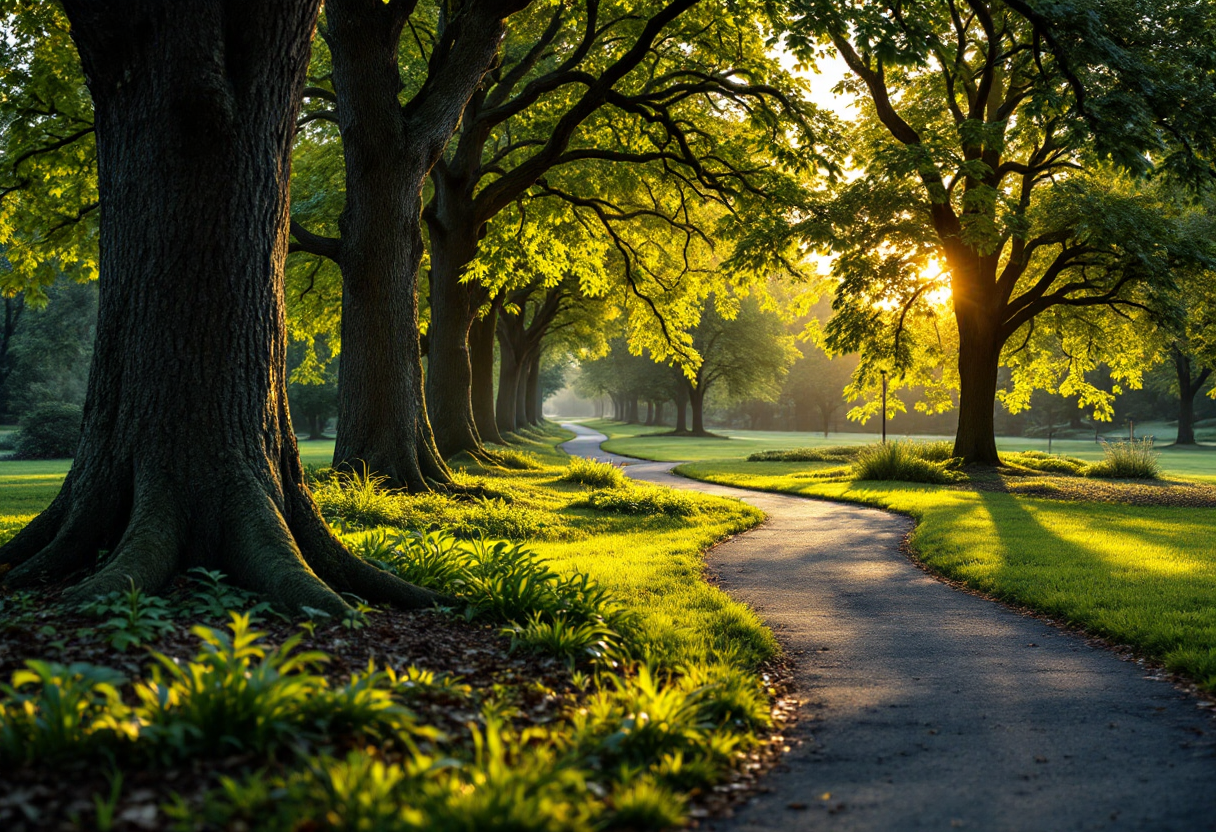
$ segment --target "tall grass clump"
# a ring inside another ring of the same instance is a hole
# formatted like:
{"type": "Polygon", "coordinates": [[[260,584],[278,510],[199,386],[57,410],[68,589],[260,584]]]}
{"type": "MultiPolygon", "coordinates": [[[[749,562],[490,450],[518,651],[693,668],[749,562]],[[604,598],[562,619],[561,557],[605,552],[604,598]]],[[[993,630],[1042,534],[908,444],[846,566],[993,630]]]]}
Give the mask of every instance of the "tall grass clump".
{"type": "Polygon", "coordinates": [[[561,478],[563,481],[572,482],[597,488],[623,488],[627,483],[627,478],[621,468],[612,464],[579,457],[573,457],[561,478]]]}
{"type": "Polygon", "coordinates": [[[674,489],[642,485],[634,485],[622,488],[609,488],[597,490],[570,505],[577,507],[586,507],[611,513],[640,516],[688,517],[698,512],[697,504],[689,494],[674,489]]]}
{"type": "Polygon", "coordinates": [[[1159,453],[1154,450],[1152,437],[1146,437],[1140,440],[1103,443],[1104,459],[1090,465],[1083,470],[1086,477],[1119,479],[1156,479],[1160,476],[1159,453]]]}
{"type": "Polygon", "coordinates": [[[945,461],[935,461],[925,456],[940,456],[940,449],[935,446],[949,443],[917,443],[907,440],[897,440],[889,442],[864,446],[853,463],[853,474],[859,480],[912,482],[934,484],[946,484],[957,481],[960,477],[957,473],[947,469],[945,461]]]}
{"type": "Polygon", "coordinates": [[[757,452],[748,456],[747,460],[754,462],[826,462],[838,464],[851,461],[856,458],[862,446],[828,446],[820,448],[800,448],[757,452]]]}

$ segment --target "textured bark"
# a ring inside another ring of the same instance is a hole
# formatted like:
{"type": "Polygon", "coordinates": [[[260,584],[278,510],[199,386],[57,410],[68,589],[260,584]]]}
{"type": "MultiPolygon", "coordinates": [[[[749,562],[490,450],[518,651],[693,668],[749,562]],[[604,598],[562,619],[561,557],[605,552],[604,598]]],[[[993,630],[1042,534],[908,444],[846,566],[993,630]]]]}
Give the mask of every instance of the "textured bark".
{"type": "Polygon", "coordinates": [[[500,301],[491,304],[487,314],[474,322],[470,330],[469,344],[472,369],[472,402],[475,425],[482,441],[500,444],[505,444],[496,424],[496,412],[494,389],[494,349],[500,301]]]}
{"type": "Polygon", "coordinates": [[[340,222],[342,241],[322,241],[296,228],[297,248],[336,259],[344,274],[343,347],[340,363],[338,439],[335,448],[335,465],[387,475],[391,484],[419,491],[451,480],[435,440],[424,397],[417,301],[418,270],[422,254],[422,186],[456,130],[468,100],[493,62],[504,31],[503,18],[527,5],[527,0],[468,0],[441,27],[424,84],[404,107],[400,104],[399,41],[414,4],[376,0],[334,0],[327,4],[327,38],[333,58],[333,80],[346,163],[347,204],[340,222]]]}
{"type": "Polygon", "coordinates": [[[524,406],[527,423],[531,425],[540,425],[543,421],[543,413],[542,409],[543,393],[540,383],[540,370],[541,352],[539,348],[530,353],[527,371],[524,406]]]}
{"type": "Polygon", "coordinates": [[[692,435],[702,436],[707,434],[704,425],[704,416],[703,411],[705,390],[694,386],[690,386],[689,391],[689,402],[691,413],[691,419],[692,423],[691,430],[692,435]]]}
{"type": "Polygon", "coordinates": [[[1179,385],[1179,415],[1176,445],[1197,445],[1194,430],[1194,400],[1211,373],[1209,368],[1202,369],[1198,376],[1194,376],[1191,359],[1175,345],[1171,350],[1179,385]]]}
{"type": "Polygon", "coordinates": [[[336,613],[348,608],[338,592],[409,606],[432,603],[436,596],[400,581],[350,555],[326,527],[306,487],[287,408],[283,268],[287,247],[290,150],[317,9],[317,0],[287,0],[256,4],[198,0],[169,4],[148,0],[117,5],[68,0],[64,3],[94,101],[100,206],[99,254],[101,301],[79,450],[61,491],[51,506],[0,551],[0,561],[14,566],[4,577],[11,587],[58,579],[96,567],[99,550],[110,552],[104,563],[69,594],[77,599],[134,585],[157,592],[178,572],[196,566],[220,569],[236,582],[292,609],[307,605],[336,613]]]}
{"type": "Polygon", "coordinates": [[[994,414],[1001,343],[996,335],[997,327],[960,315],[960,340],[959,369],[960,375],[959,418],[953,455],[963,458],[967,463],[1000,465],[996,446],[994,414]]]}

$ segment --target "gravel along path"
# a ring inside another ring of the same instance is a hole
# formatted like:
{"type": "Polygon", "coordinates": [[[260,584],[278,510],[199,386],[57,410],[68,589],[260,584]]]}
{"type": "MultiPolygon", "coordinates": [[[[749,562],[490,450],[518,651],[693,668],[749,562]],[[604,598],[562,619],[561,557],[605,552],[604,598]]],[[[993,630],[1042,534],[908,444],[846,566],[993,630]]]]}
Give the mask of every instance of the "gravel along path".
{"type": "Polygon", "coordinates": [[[570,423],[578,437],[563,446],[571,453],[625,464],[634,479],[743,499],[767,513],[767,522],[714,548],[708,560],[725,590],[758,610],[794,658],[802,712],[787,759],[769,778],[769,790],[727,819],[711,821],[713,830],[864,830],[876,832],[965,829],[986,832],[1055,832],[1059,830],[1216,830],[1216,723],[1210,710],[1139,666],[1048,624],[938,582],[908,561],[899,548],[913,525],[909,519],[869,508],[699,483],[669,473],[675,464],[644,462],[601,452],[602,434],[570,423]]]}

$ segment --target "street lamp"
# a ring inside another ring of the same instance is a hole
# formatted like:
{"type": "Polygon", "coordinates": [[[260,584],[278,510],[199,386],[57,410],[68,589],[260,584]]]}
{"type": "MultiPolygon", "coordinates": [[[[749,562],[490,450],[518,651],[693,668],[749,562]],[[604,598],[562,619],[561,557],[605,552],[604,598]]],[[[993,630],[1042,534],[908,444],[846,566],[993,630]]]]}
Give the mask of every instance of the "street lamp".
{"type": "Polygon", "coordinates": [[[885,446],[887,440],[887,370],[881,370],[882,384],[882,442],[885,446]]]}

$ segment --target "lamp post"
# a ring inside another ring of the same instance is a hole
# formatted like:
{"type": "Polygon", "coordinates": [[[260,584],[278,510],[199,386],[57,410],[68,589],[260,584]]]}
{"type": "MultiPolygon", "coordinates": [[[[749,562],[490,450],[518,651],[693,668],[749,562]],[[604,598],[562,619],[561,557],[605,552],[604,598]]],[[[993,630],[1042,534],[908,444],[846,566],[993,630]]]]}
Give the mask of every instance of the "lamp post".
{"type": "Polygon", "coordinates": [[[881,370],[882,384],[882,442],[885,446],[887,440],[887,370],[881,370]]]}

